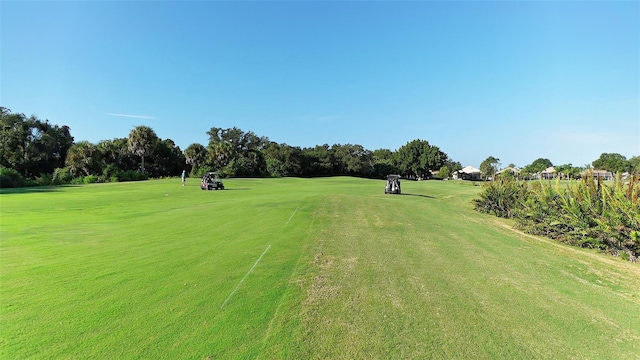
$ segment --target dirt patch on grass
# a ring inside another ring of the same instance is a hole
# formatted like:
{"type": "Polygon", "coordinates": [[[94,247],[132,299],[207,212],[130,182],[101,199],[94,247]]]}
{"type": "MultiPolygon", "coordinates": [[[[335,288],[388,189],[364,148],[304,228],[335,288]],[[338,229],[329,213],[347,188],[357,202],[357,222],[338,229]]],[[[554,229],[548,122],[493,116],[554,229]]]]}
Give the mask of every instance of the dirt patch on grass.
{"type": "Polygon", "coordinates": [[[307,298],[305,302],[310,305],[317,304],[326,299],[338,295],[340,291],[340,286],[330,285],[327,278],[324,273],[326,271],[334,267],[335,261],[335,257],[331,256],[325,256],[322,252],[315,254],[312,264],[320,270],[318,275],[314,276],[308,289],[307,298]]]}
{"type": "Polygon", "coordinates": [[[315,255],[313,260],[312,263],[313,265],[318,267],[321,269],[327,269],[333,267],[333,266],[335,262],[335,257],[331,256],[326,256],[321,252],[315,255]]]}

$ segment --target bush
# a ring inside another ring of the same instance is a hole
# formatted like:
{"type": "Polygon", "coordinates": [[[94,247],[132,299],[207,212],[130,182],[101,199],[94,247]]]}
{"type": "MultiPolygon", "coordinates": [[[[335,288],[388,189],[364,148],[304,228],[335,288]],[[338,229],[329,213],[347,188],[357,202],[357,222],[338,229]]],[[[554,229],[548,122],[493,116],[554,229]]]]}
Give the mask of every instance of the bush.
{"type": "Polygon", "coordinates": [[[75,185],[84,184],[84,177],[80,176],[78,177],[76,177],[71,180],[71,184],[75,185]]]}
{"type": "Polygon", "coordinates": [[[49,186],[53,184],[53,178],[52,174],[41,174],[40,176],[35,179],[35,186],[49,186]]]}
{"type": "Polygon", "coordinates": [[[0,167],[0,188],[6,188],[21,187],[26,186],[26,181],[19,172],[13,169],[9,168],[0,167]]]}
{"type": "Polygon", "coordinates": [[[69,169],[69,168],[65,167],[63,168],[56,168],[54,171],[52,181],[53,184],[56,185],[68,184],[72,182],[73,178],[69,169]]]}
{"type": "Polygon", "coordinates": [[[494,181],[485,183],[479,199],[474,199],[474,206],[478,211],[495,215],[499,217],[509,218],[513,217],[517,207],[517,203],[525,198],[527,193],[527,183],[524,182],[520,183],[509,177],[499,178],[494,181]]]}
{"type": "Polygon", "coordinates": [[[83,182],[86,184],[97,183],[99,180],[98,176],[92,175],[88,175],[83,178],[83,182]]]}
{"type": "Polygon", "coordinates": [[[117,177],[117,175],[119,171],[118,167],[114,164],[108,164],[103,170],[102,174],[102,178],[107,179],[114,178],[112,177],[117,177]]]}
{"type": "Polygon", "coordinates": [[[545,236],[572,245],[597,249],[635,261],[640,260],[640,175],[625,183],[620,175],[610,186],[591,176],[587,176],[578,182],[571,182],[566,186],[561,186],[558,180],[555,186],[541,182],[529,184],[509,179],[499,179],[485,185],[478,199],[474,200],[475,208],[479,211],[503,217],[512,217],[516,219],[516,226],[531,234],[545,236]]]}
{"type": "Polygon", "coordinates": [[[148,175],[145,173],[138,172],[138,171],[129,170],[127,171],[123,171],[118,173],[117,176],[118,181],[122,182],[131,181],[137,181],[148,180],[148,175]]]}

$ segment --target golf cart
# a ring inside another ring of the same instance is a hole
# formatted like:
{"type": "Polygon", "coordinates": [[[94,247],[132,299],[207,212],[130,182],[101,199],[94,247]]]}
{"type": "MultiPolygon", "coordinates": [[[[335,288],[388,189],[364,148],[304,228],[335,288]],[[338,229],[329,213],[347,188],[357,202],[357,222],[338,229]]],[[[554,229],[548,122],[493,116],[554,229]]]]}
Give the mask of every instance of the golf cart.
{"type": "Polygon", "coordinates": [[[401,194],[400,177],[400,175],[388,175],[386,184],[385,189],[385,194],[401,194]]]}
{"type": "Polygon", "coordinates": [[[216,172],[207,172],[202,176],[201,187],[202,190],[220,190],[224,189],[224,186],[220,178],[216,172]]]}

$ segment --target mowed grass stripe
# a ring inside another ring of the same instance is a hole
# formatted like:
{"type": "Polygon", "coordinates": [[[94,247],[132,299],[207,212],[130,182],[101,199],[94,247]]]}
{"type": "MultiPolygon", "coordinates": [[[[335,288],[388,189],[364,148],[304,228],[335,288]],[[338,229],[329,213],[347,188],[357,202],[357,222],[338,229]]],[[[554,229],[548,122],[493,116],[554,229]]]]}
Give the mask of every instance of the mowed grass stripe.
{"type": "MultiPolygon", "coordinates": [[[[3,223],[20,224],[21,229],[3,244],[2,275],[5,331],[14,337],[4,338],[11,346],[2,346],[12,358],[16,355],[55,357],[76,354],[116,357],[129,357],[133,354],[160,358],[199,357],[203,354],[237,355],[250,350],[252,343],[237,344],[237,336],[261,330],[262,317],[269,318],[271,299],[277,299],[283,287],[278,285],[279,273],[287,271],[290,262],[295,262],[300,240],[296,235],[297,219],[292,220],[286,233],[281,230],[291,208],[281,197],[272,203],[260,194],[236,196],[250,191],[201,192],[197,188],[187,193],[167,182],[156,190],[157,183],[151,182],[148,189],[156,198],[148,203],[147,216],[122,216],[121,209],[130,213],[139,200],[128,195],[127,202],[112,202],[113,214],[100,214],[110,225],[104,236],[60,239],[38,230],[49,225],[92,233],[96,218],[76,211],[75,189],[69,189],[67,208],[60,212],[54,222],[35,210],[46,206],[27,206],[32,212],[26,211],[11,219],[5,216],[4,210],[21,200],[3,195],[3,223]],[[252,273],[259,282],[246,281],[247,287],[258,285],[259,291],[243,290],[252,306],[239,302],[225,308],[226,315],[218,314],[220,304],[255,260],[255,252],[263,251],[268,241],[280,249],[270,263],[272,268],[252,273]],[[37,246],[26,247],[20,242],[22,230],[32,233],[37,240],[37,246]],[[229,331],[239,325],[244,331],[229,331]],[[282,202],[286,207],[273,206],[275,202],[282,202]],[[31,325],[25,318],[33,318],[31,325]],[[38,266],[40,271],[29,271],[38,266]]],[[[96,185],[93,201],[106,209],[112,195],[96,185]]],[[[36,197],[33,201],[46,203],[49,199],[36,197]]],[[[139,191],[142,199],[151,197],[145,192],[139,191]]],[[[295,205],[300,204],[301,198],[295,196],[295,205]]]]}
{"type": "Polygon", "coordinates": [[[0,357],[8,358],[434,358],[636,358],[640,350],[640,267],[588,251],[572,248],[510,230],[508,223],[473,211],[470,202],[479,189],[464,182],[403,182],[403,196],[383,195],[384,181],[348,178],[288,179],[234,179],[224,182],[229,191],[200,191],[197,182],[190,178],[183,189],[178,179],[56,188],[52,191],[2,192],[0,199],[2,234],[0,249],[1,318],[0,357]],[[268,245],[270,249],[224,307],[220,307],[268,245]]]}
{"type": "Polygon", "coordinates": [[[640,336],[640,310],[637,266],[617,261],[613,265],[600,254],[601,261],[576,251],[568,257],[563,246],[550,245],[543,241],[507,234],[486,217],[472,211],[468,203],[462,208],[455,200],[443,201],[447,188],[454,189],[456,185],[427,182],[405,184],[404,191],[433,197],[397,197],[346,195],[332,195],[318,210],[320,222],[331,225],[320,229],[313,244],[303,288],[306,297],[299,305],[300,336],[298,343],[306,345],[292,357],[307,358],[609,358],[636,358],[640,336]]]}

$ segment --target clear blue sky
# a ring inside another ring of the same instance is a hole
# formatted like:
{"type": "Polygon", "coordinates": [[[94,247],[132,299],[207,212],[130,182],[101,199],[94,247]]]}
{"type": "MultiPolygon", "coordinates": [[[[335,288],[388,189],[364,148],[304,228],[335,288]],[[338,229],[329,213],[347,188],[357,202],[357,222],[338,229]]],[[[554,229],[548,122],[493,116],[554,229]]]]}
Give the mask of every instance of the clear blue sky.
{"type": "Polygon", "coordinates": [[[465,165],[477,166],[490,155],[499,158],[504,167],[510,162],[523,167],[539,157],[549,158],[554,164],[572,163],[578,167],[591,162],[604,152],[616,152],[628,157],[640,154],[640,2],[561,1],[431,2],[328,2],[205,2],[128,1],[0,2],[1,25],[0,106],[69,126],[76,141],[97,141],[127,136],[135,125],[149,125],[160,137],[173,139],[183,150],[192,143],[208,144],[206,132],[212,127],[238,127],[280,143],[304,147],[320,144],[355,143],[371,150],[382,148],[394,150],[414,139],[425,139],[465,165]],[[118,116],[112,114],[134,115],[140,118],[118,116]]]}

